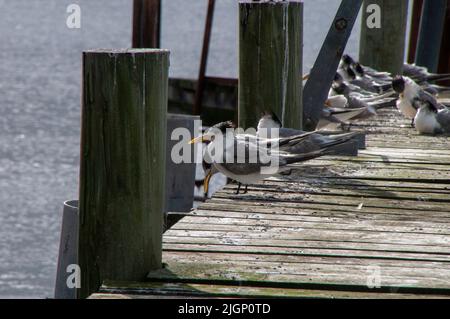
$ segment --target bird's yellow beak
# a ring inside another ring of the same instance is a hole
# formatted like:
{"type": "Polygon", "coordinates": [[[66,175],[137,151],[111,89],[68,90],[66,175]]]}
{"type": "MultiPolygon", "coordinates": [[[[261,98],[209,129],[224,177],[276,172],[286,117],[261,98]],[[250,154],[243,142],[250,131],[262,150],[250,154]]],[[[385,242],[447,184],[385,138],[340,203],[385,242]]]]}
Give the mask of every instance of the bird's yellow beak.
{"type": "Polygon", "coordinates": [[[191,140],[188,144],[192,145],[193,144],[205,141],[203,134],[202,136],[200,136],[191,140]]]}

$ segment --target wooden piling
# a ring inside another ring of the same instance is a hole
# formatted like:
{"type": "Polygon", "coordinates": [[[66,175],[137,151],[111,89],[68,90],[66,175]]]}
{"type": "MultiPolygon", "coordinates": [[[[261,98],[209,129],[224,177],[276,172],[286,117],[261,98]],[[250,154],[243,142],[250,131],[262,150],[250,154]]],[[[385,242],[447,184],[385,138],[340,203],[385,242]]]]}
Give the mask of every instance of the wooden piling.
{"type": "Polygon", "coordinates": [[[409,42],[408,56],[407,63],[414,63],[416,54],[418,38],[419,34],[420,22],[423,5],[424,0],[414,0],[413,3],[412,13],[411,20],[411,26],[409,42]]]}
{"type": "Polygon", "coordinates": [[[132,47],[135,48],[160,48],[161,15],[161,0],[134,0],[133,5],[133,24],[132,47]]]}
{"type": "Polygon", "coordinates": [[[246,128],[255,127],[262,112],[266,110],[275,112],[282,121],[284,126],[298,129],[302,129],[302,64],[303,2],[295,0],[284,1],[280,2],[241,0],[239,4],[239,80],[238,119],[240,127],[246,128]]]}
{"type": "Polygon", "coordinates": [[[363,6],[363,11],[360,44],[360,52],[359,59],[362,64],[381,70],[390,72],[393,74],[401,74],[405,57],[405,40],[408,12],[408,0],[365,0],[363,6]],[[368,26],[367,19],[374,13],[367,10],[369,5],[377,5],[381,10],[381,28],[368,26]]]}
{"type": "Polygon", "coordinates": [[[444,31],[444,27],[446,15],[447,0],[425,0],[423,6],[420,24],[420,29],[415,60],[416,65],[427,67],[430,72],[437,72],[438,70],[442,37],[444,31]]]}
{"type": "Polygon", "coordinates": [[[79,264],[81,268],[81,289],[79,297],[84,298],[98,289],[104,279],[125,280],[142,280],[150,270],[159,269],[161,265],[161,248],[165,195],[166,124],[168,81],[169,52],[165,50],[146,49],[115,51],[102,50],[83,52],[83,96],[80,183],[79,264]]]}
{"type": "MultiPolygon", "coordinates": [[[[442,38],[440,57],[440,61],[438,69],[438,73],[450,73],[450,0],[447,0],[446,14],[444,28],[444,32],[442,38]]],[[[450,81],[440,82],[441,86],[442,85],[450,86],[450,81]]]]}

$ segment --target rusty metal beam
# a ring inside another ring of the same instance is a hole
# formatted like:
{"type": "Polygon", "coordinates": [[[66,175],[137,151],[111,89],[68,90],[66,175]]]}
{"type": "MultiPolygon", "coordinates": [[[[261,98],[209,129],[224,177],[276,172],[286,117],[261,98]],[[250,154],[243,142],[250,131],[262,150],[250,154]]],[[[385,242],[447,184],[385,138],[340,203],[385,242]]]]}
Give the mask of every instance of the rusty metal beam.
{"type": "Polygon", "coordinates": [[[208,56],[209,52],[210,40],[214,16],[215,0],[208,0],[208,6],[205,27],[203,43],[200,65],[198,77],[197,87],[193,111],[193,115],[197,115],[201,114],[201,109],[203,98],[203,94],[205,82],[205,77],[207,65],[208,56]]]}
{"type": "Polygon", "coordinates": [[[347,42],[352,30],[362,4],[363,0],[343,0],[333,21],[318,57],[310,73],[309,79],[306,83],[303,94],[304,124],[307,130],[314,130],[318,122],[331,85],[347,42]]]}
{"type": "Polygon", "coordinates": [[[132,48],[160,48],[161,13],[161,0],[134,0],[133,7],[133,25],[132,48]]]}

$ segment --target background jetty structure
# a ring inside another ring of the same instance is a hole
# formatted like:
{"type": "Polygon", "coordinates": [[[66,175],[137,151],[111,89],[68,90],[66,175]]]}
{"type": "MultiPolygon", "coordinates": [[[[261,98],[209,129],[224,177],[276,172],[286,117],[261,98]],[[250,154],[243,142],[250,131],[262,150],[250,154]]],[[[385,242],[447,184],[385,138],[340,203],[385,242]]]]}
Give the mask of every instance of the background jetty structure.
{"type": "MultiPolygon", "coordinates": [[[[362,8],[360,61],[367,65],[400,74],[406,50],[409,62],[429,67],[432,71],[437,62],[439,74],[450,72],[450,32],[450,13],[448,1],[442,0],[420,0],[410,1],[406,0],[392,1],[373,0],[364,2],[362,8]],[[366,22],[372,10],[367,11],[369,5],[377,5],[381,10],[381,29],[369,28],[366,22]],[[406,48],[406,29],[409,6],[413,12],[411,23],[409,48],[406,48]],[[435,18],[434,12],[439,12],[439,16],[435,18]]],[[[238,80],[234,78],[211,77],[206,74],[206,68],[209,52],[209,43],[212,36],[212,29],[214,24],[215,0],[207,0],[207,8],[204,33],[198,75],[197,79],[190,79],[170,78],[169,83],[169,107],[191,114],[201,115],[205,124],[210,125],[218,122],[224,118],[233,118],[237,120],[238,90],[238,80]]],[[[161,24],[160,10],[162,5],[160,0],[134,0],[135,15],[133,34],[148,39],[152,43],[159,43],[161,24]],[[141,23],[141,16],[153,17],[152,23],[141,23]],[[139,10],[146,10],[147,14],[142,14],[139,10]]],[[[306,126],[314,127],[317,113],[312,107],[317,100],[309,101],[312,97],[317,95],[317,88],[305,87],[303,98],[304,113],[313,117],[312,124],[308,124],[308,116],[303,115],[306,126]]],[[[339,41],[339,37],[345,38],[346,34],[345,30],[352,30],[353,14],[347,15],[346,20],[347,24],[344,32],[335,32],[323,45],[330,44],[330,40],[339,41]]],[[[340,8],[347,8],[347,13],[360,6],[360,1],[343,1],[340,8]]],[[[324,78],[320,78],[320,82],[328,83],[326,72],[321,71],[324,78]]],[[[312,81],[306,86],[313,86],[318,81],[312,81]]],[[[336,26],[331,25],[330,31],[336,26]]],[[[252,1],[256,5],[259,1],[252,1]]],[[[317,77],[313,72],[312,76],[317,77]]],[[[330,63],[330,68],[334,63],[330,63]]]]}
{"type": "MultiPolygon", "coordinates": [[[[450,158],[448,140],[436,137],[415,135],[394,110],[381,110],[378,120],[362,123],[368,132],[366,148],[357,159],[337,154],[296,167],[297,175],[285,176],[248,187],[251,194],[235,195],[235,186],[230,185],[163,233],[163,216],[167,210],[166,177],[167,103],[181,91],[180,82],[168,80],[169,53],[166,49],[95,50],[83,53],[83,105],[80,182],[78,257],[82,281],[78,297],[104,298],[187,297],[299,297],[398,298],[450,296],[450,262],[448,229],[450,158]]],[[[226,87],[224,92],[235,98],[234,113],[244,127],[254,124],[256,113],[273,107],[287,126],[302,128],[302,117],[311,118],[321,110],[320,102],[315,110],[307,96],[323,98],[357,16],[362,0],[342,1],[311,75],[322,84],[304,90],[310,105],[304,113],[301,92],[302,38],[303,4],[299,1],[239,1],[240,79],[212,79],[204,75],[215,2],[209,1],[199,79],[190,84],[191,113],[204,115],[203,102],[226,87]],[[330,66],[319,69],[329,59],[330,66]],[[227,90],[234,86],[239,92],[227,90]]],[[[381,47],[388,36],[377,30],[362,30],[361,55],[369,65],[399,72],[404,53],[407,1],[375,1],[385,14],[382,25],[391,31],[401,31],[392,45],[397,49],[395,53],[381,47]]],[[[161,2],[156,0],[135,0],[133,46],[159,45],[160,15],[161,2]]],[[[70,203],[72,214],[77,205],[70,203]]],[[[229,113],[216,112],[219,117],[229,113]]],[[[363,10],[370,2],[365,0],[363,10]]]]}

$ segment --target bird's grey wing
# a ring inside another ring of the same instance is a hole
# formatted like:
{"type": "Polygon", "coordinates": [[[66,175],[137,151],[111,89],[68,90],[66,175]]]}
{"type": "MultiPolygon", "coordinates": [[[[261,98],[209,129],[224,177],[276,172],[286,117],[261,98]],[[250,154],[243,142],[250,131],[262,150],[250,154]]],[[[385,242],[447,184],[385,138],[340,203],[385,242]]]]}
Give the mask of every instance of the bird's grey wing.
{"type": "Polygon", "coordinates": [[[445,108],[445,109],[440,110],[437,114],[436,118],[442,129],[446,132],[450,132],[450,110],[449,108],[445,108]]]}
{"type": "MultiPolygon", "coordinates": [[[[435,97],[431,94],[423,90],[419,90],[417,98],[421,100],[422,103],[428,103],[434,106],[438,109],[442,108],[442,105],[438,103],[435,97]]],[[[413,104],[414,106],[414,103],[413,104]]]]}
{"type": "Polygon", "coordinates": [[[287,137],[291,137],[304,134],[307,132],[303,131],[289,128],[280,128],[279,131],[279,137],[282,138],[287,137]]]}
{"type": "Polygon", "coordinates": [[[348,100],[348,106],[346,107],[354,109],[355,108],[367,107],[369,105],[361,99],[360,99],[356,97],[351,96],[348,100]]]}
{"type": "Polygon", "coordinates": [[[289,149],[289,153],[296,154],[303,154],[315,152],[328,147],[335,144],[337,140],[342,138],[346,138],[346,134],[340,135],[335,135],[327,136],[317,133],[312,135],[307,139],[293,146],[289,149]]]}
{"type": "Polygon", "coordinates": [[[228,171],[236,175],[243,176],[257,173],[261,172],[262,165],[254,164],[234,163],[222,163],[218,165],[220,165],[228,171]]]}
{"type": "Polygon", "coordinates": [[[270,159],[272,150],[268,147],[266,143],[262,142],[261,143],[255,140],[251,141],[239,139],[235,139],[233,147],[234,149],[232,155],[228,154],[231,150],[230,148],[226,149],[223,155],[225,163],[230,163],[245,164],[251,166],[254,164],[260,167],[265,165],[270,159]]]}
{"type": "Polygon", "coordinates": [[[274,160],[280,162],[281,155],[277,159],[273,153],[280,154],[267,148],[265,144],[261,144],[257,142],[247,141],[240,139],[235,139],[234,147],[234,151],[232,155],[227,157],[226,153],[230,151],[229,147],[224,153],[224,158],[223,163],[217,163],[214,165],[220,165],[226,170],[233,174],[243,176],[258,173],[260,173],[262,168],[271,166],[274,160]]]}
{"type": "Polygon", "coordinates": [[[403,75],[411,78],[415,78],[417,80],[421,80],[425,78],[428,74],[428,72],[426,68],[422,67],[412,64],[405,63],[403,67],[403,75]]]}

